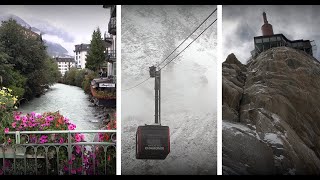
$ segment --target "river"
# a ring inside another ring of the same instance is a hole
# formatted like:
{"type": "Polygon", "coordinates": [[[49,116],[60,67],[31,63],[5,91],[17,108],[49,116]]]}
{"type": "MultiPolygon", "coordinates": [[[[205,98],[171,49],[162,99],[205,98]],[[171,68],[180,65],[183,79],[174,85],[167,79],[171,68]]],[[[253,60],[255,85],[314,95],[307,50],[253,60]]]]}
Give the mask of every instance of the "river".
{"type": "Polygon", "coordinates": [[[47,111],[54,112],[59,111],[62,115],[70,119],[70,123],[71,122],[76,125],[76,130],[92,130],[99,129],[100,121],[97,116],[101,113],[96,108],[91,106],[91,103],[88,99],[88,97],[81,88],[64,84],[56,83],[43,95],[38,98],[35,98],[30,101],[24,103],[19,107],[18,111],[20,111],[24,114],[29,113],[33,111],[39,113],[49,112],[47,111]]]}

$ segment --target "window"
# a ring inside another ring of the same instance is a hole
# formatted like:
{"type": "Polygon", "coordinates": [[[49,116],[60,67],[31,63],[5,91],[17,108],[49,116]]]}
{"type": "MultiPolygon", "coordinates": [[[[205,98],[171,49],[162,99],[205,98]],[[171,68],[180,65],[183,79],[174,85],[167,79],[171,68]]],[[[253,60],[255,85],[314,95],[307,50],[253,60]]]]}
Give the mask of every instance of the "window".
{"type": "Polygon", "coordinates": [[[276,37],[272,37],[271,36],[270,41],[276,41],[276,37]]]}
{"type": "Polygon", "coordinates": [[[270,39],[268,38],[263,38],[263,42],[266,43],[266,42],[270,42],[270,39]]]}
{"type": "Polygon", "coordinates": [[[262,43],[262,39],[255,39],[255,42],[258,43],[262,43]]]}

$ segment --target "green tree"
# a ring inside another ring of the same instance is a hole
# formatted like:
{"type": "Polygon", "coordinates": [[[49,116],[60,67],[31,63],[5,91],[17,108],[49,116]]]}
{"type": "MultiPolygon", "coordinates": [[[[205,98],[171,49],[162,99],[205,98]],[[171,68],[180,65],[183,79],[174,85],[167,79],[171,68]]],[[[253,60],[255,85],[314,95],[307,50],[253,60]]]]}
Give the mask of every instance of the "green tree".
{"type": "Polygon", "coordinates": [[[74,81],[75,86],[80,87],[81,89],[82,85],[82,84],[85,78],[86,70],[84,69],[80,69],[82,70],[77,70],[75,77],[75,83],[74,81]]]}
{"type": "Polygon", "coordinates": [[[90,92],[91,85],[91,81],[98,76],[98,73],[97,72],[89,71],[85,77],[83,82],[82,83],[82,88],[85,92],[86,94],[90,94],[91,90],[90,92]]]}
{"type": "Polygon", "coordinates": [[[61,74],[59,70],[58,66],[55,60],[50,58],[47,58],[45,61],[45,65],[44,69],[47,71],[45,79],[48,85],[52,85],[60,80],[61,76],[61,74]]]}
{"type": "Polygon", "coordinates": [[[20,97],[22,97],[24,93],[24,87],[26,83],[26,78],[16,71],[14,71],[14,65],[9,63],[10,56],[7,55],[4,51],[4,49],[2,44],[0,41],[0,74],[2,82],[0,82],[0,87],[7,87],[13,90],[13,95],[20,97]]]}
{"type": "Polygon", "coordinates": [[[24,98],[30,99],[34,97],[43,93],[46,86],[54,83],[54,79],[58,70],[53,65],[53,63],[49,63],[46,48],[41,40],[41,38],[32,36],[30,35],[31,31],[21,26],[13,19],[9,19],[8,21],[4,21],[0,27],[0,43],[1,41],[3,46],[2,55],[2,60],[6,66],[2,70],[6,68],[7,77],[4,78],[9,88],[11,85],[15,95],[19,94],[20,98],[21,98],[20,94],[22,94],[24,98]]]}
{"type": "Polygon", "coordinates": [[[66,72],[64,76],[65,76],[64,79],[65,79],[65,83],[71,85],[75,85],[75,78],[77,73],[77,69],[74,67],[73,67],[69,69],[70,70],[66,72]]]}
{"type": "Polygon", "coordinates": [[[90,44],[90,47],[87,55],[86,56],[86,68],[87,68],[94,71],[98,71],[105,60],[106,59],[105,52],[105,46],[103,42],[101,37],[101,33],[99,27],[95,30],[94,30],[90,44]]]}

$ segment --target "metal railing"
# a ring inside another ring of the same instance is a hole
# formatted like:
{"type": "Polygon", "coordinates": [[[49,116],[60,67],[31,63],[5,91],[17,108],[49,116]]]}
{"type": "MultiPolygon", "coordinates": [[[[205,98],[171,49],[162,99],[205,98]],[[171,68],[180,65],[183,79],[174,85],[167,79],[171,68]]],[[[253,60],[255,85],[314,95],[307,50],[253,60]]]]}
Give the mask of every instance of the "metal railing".
{"type": "Polygon", "coordinates": [[[116,33],[116,17],[111,17],[109,22],[108,25],[108,32],[111,34],[115,35],[116,33]]]}
{"type": "Polygon", "coordinates": [[[64,130],[60,131],[18,131],[6,133],[7,136],[15,136],[15,144],[10,145],[0,144],[0,174],[14,174],[12,175],[29,174],[41,175],[44,174],[49,175],[53,174],[58,175],[70,174],[96,175],[115,174],[115,157],[111,157],[109,154],[116,151],[116,130],[64,130]],[[75,142],[73,135],[80,133],[108,135],[110,138],[108,142],[99,142],[95,141],[85,142],[75,142]],[[66,137],[67,142],[55,142],[39,144],[30,141],[30,138],[37,135],[47,135],[52,134],[49,138],[53,139],[58,135],[66,137]]]}
{"type": "Polygon", "coordinates": [[[107,52],[107,57],[108,61],[115,61],[116,57],[116,50],[110,50],[108,51],[107,52]]]}

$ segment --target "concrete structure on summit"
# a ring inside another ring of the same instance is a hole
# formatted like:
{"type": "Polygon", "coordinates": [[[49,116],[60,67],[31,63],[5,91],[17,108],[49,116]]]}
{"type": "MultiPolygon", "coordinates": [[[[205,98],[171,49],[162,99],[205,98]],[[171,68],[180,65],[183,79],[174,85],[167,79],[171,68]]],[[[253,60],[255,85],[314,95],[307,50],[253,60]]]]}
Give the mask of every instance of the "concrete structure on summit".
{"type": "Polygon", "coordinates": [[[264,23],[261,28],[262,32],[262,36],[258,36],[254,37],[254,49],[251,53],[252,57],[256,57],[258,55],[262,52],[274,47],[279,47],[283,46],[290,47],[292,48],[301,50],[312,56],[313,56],[316,47],[314,41],[299,39],[301,40],[294,40],[292,41],[288,39],[282,34],[274,34],[272,25],[268,22],[266,13],[264,11],[263,14],[263,19],[264,23]]]}

